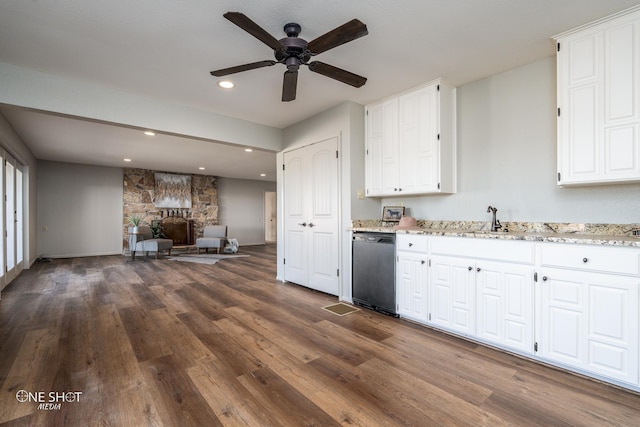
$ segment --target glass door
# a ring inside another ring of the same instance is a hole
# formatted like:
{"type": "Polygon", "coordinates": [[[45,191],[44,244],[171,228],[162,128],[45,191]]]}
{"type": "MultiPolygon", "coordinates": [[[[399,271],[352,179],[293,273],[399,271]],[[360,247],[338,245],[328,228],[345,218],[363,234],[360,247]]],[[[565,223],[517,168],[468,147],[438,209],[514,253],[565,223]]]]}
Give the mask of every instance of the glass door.
{"type": "Polygon", "coordinates": [[[5,238],[3,247],[2,268],[4,275],[0,283],[5,287],[23,269],[23,251],[24,243],[23,238],[24,234],[22,212],[23,214],[23,178],[22,167],[10,156],[5,153],[3,164],[5,173],[1,174],[4,179],[2,186],[4,192],[5,208],[3,214],[3,229],[5,238]]]}
{"type": "MultiPolygon", "coordinates": [[[[5,257],[5,249],[6,245],[4,243],[0,247],[0,289],[4,288],[8,282],[5,274],[6,270],[5,257]]],[[[0,149],[0,197],[4,198],[4,178],[5,158],[4,151],[0,149]]],[[[5,231],[7,222],[5,218],[4,211],[0,216],[0,231],[2,235],[6,237],[5,231]]]]}

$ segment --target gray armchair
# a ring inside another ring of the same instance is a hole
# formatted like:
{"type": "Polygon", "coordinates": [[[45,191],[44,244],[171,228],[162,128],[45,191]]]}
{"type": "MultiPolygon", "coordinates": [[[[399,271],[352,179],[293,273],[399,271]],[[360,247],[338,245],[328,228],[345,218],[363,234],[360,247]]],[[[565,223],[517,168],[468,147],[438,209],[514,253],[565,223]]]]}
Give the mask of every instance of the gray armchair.
{"type": "Polygon", "coordinates": [[[200,249],[205,249],[208,254],[208,248],[216,248],[219,255],[221,249],[226,245],[227,230],[227,226],[223,225],[210,225],[205,227],[203,233],[203,237],[196,239],[196,245],[198,253],[200,253],[200,249]]]}
{"type": "Polygon", "coordinates": [[[137,233],[133,234],[133,227],[129,227],[129,248],[132,260],[135,260],[135,256],[136,252],[145,252],[146,257],[151,252],[155,252],[155,258],[158,259],[158,255],[160,251],[168,250],[168,255],[171,255],[171,250],[174,242],[170,239],[160,238],[154,238],[150,227],[146,226],[139,226],[137,233]]]}

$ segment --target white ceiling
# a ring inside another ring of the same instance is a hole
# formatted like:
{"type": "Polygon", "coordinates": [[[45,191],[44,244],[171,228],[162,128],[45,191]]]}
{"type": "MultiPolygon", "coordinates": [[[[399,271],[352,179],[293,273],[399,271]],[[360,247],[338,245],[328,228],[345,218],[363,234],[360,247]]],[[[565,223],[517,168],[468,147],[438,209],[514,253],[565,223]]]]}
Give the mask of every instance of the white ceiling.
{"type": "MultiPolygon", "coordinates": [[[[300,3],[287,0],[137,0],[1,0],[0,5],[0,62],[74,79],[96,83],[169,102],[279,128],[286,127],[348,100],[365,104],[439,77],[457,86],[555,54],[551,36],[640,3],[636,0],[309,0],[300,3]],[[356,17],[368,26],[369,35],[318,55],[317,59],[369,78],[365,86],[357,89],[301,68],[296,101],[286,103],[280,102],[283,68],[281,64],[229,76],[237,86],[229,92],[218,88],[208,71],[273,58],[271,49],[222,17],[226,11],[241,11],[277,38],[284,37],[282,26],[290,21],[302,25],[300,37],[309,41],[356,17]]],[[[275,154],[263,152],[244,153],[243,147],[221,145],[211,141],[191,140],[170,135],[158,135],[152,140],[134,129],[4,106],[1,110],[38,159],[116,166],[122,166],[122,157],[134,158],[133,167],[192,173],[195,166],[206,166],[205,173],[236,178],[275,180],[275,154]],[[261,172],[269,174],[264,178],[257,176],[261,172]]]]}

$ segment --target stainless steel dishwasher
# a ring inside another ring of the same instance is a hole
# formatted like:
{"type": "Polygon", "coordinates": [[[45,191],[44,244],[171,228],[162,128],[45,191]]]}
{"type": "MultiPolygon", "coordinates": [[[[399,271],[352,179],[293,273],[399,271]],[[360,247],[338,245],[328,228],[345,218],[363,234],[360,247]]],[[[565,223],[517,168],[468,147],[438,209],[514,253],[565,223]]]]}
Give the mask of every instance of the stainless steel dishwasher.
{"type": "Polygon", "coordinates": [[[391,315],[396,316],[395,279],[395,234],[389,233],[377,233],[357,232],[353,234],[352,251],[352,297],[355,304],[391,315]]]}

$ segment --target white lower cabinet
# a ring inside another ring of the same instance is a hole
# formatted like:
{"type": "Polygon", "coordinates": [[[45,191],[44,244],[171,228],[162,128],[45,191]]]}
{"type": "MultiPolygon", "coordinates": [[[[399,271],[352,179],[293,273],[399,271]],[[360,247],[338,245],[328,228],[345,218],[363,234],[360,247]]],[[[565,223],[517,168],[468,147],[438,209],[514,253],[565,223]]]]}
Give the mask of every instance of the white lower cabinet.
{"type": "Polygon", "coordinates": [[[397,250],[396,279],[397,301],[397,313],[401,316],[419,322],[426,323],[427,319],[427,285],[428,281],[427,242],[427,236],[405,235],[398,235],[396,241],[397,250]]]}
{"type": "Polygon", "coordinates": [[[534,270],[533,266],[484,261],[478,263],[476,267],[476,299],[477,305],[476,328],[476,336],[480,339],[504,348],[516,350],[523,353],[533,354],[534,338],[534,270]]]}
{"type": "Polygon", "coordinates": [[[528,354],[533,354],[534,318],[534,300],[533,296],[535,247],[529,242],[522,242],[446,237],[434,237],[430,243],[431,255],[429,290],[429,324],[504,348],[528,354]]]}
{"type": "Polygon", "coordinates": [[[640,256],[638,249],[590,247],[571,245],[541,245],[541,267],[539,271],[537,310],[537,334],[538,346],[537,355],[541,358],[588,374],[592,374],[637,386],[639,382],[639,311],[640,305],[639,294],[640,280],[637,276],[640,256]]]}
{"type": "Polygon", "coordinates": [[[405,235],[397,234],[397,286],[398,314],[403,317],[571,370],[640,391],[640,249],[575,244],[528,242],[492,239],[405,235]]]}
{"type": "Polygon", "coordinates": [[[404,253],[398,255],[397,262],[396,278],[398,313],[399,315],[416,321],[423,322],[427,322],[427,273],[428,275],[426,255],[422,255],[414,253],[404,253]]]}
{"type": "Polygon", "coordinates": [[[475,276],[469,261],[462,258],[443,256],[432,256],[431,261],[431,270],[429,287],[430,305],[429,324],[464,335],[471,336],[475,335],[475,276]]]}
{"type": "Polygon", "coordinates": [[[534,325],[533,318],[533,284],[534,271],[533,267],[507,263],[441,256],[435,256],[431,258],[430,308],[430,324],[506,348],[532,354],[534,325]]]}
{"type": "Polygon", "coordinates": [[[554,269],[541,270],[542,277],[539,308],[538,306],[539,330],[538,356],[563,365],[636,385],[638,384],[638,288],[639,284],[637,279],[611,275],[566,271],[554,269]]]}

